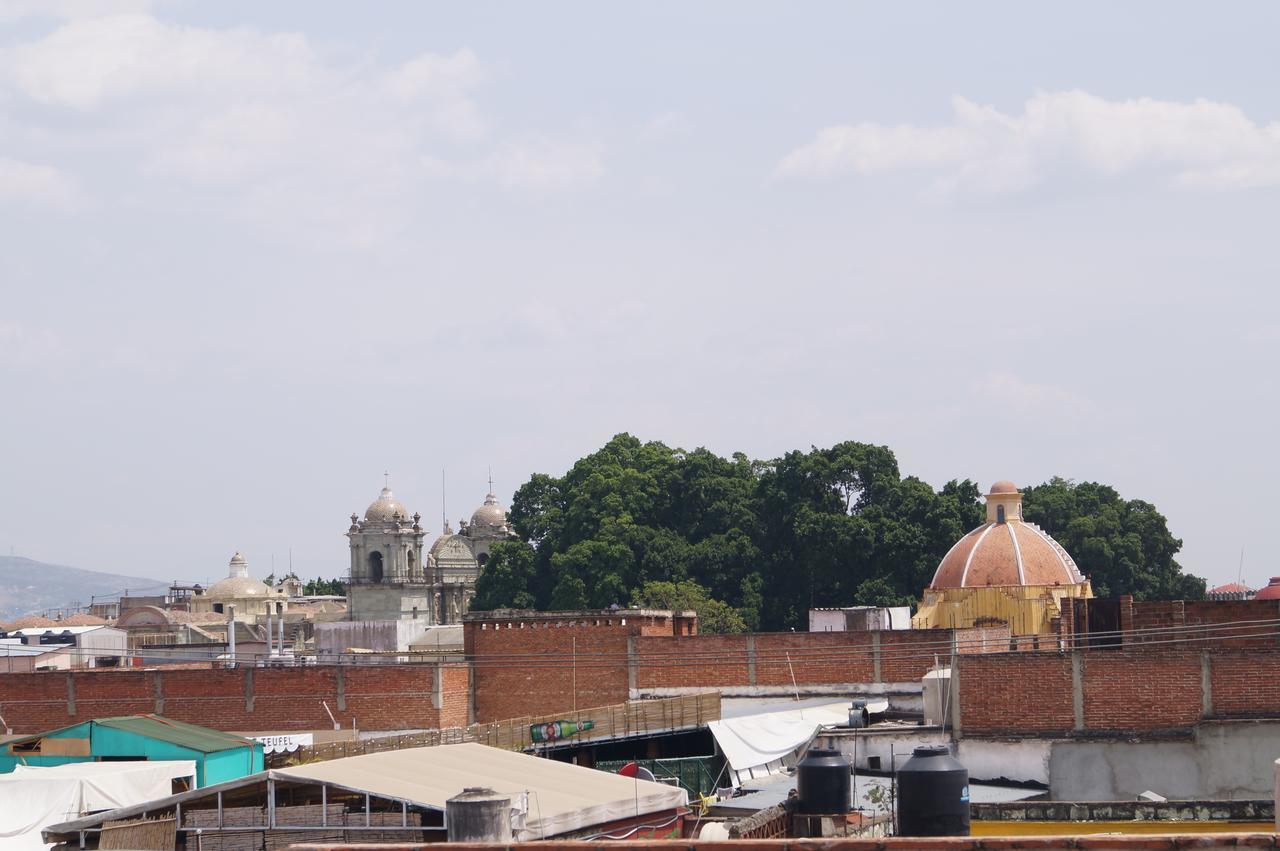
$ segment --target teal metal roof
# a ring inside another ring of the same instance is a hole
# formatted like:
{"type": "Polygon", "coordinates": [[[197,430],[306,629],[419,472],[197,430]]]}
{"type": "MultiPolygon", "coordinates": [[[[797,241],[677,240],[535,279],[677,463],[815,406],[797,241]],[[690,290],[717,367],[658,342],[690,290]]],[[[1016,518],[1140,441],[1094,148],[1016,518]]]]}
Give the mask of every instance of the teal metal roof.
{"type": "Polygon", "coordinates": [[[252,746],[258,744],[235,735],[150,714],[140,715],[95,719],[92,723],[99,726],[120,730],[167,742],[200,752],[210,753],[252,746]]]}

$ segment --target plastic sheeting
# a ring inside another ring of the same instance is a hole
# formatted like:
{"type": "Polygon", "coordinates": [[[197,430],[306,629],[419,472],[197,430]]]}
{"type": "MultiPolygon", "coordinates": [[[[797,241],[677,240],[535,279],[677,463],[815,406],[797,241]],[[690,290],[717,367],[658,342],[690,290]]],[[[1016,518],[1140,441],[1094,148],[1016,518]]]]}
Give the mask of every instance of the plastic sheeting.
{"type": "Polygon", "coordinates": [[[777,772],[785,768],[787,763],[821,728],[848,724],[849,701],[821,705],[731,718],[710,722],[709,727],[731,770],[735,786],[744,780],[777,772]]]}
{"type": "Polygon", "coordinates": [[[173,778],[189,777],[194,787],[195,765],[193,761],[145,761],[141,762],[75,763],[47,767],[18,765],[12,773],[0,774],[0,851],[32,851],[49,848],[41,839],[41,828],[78,818],[84,814],[137,804],[171,795],[173,778]]]}

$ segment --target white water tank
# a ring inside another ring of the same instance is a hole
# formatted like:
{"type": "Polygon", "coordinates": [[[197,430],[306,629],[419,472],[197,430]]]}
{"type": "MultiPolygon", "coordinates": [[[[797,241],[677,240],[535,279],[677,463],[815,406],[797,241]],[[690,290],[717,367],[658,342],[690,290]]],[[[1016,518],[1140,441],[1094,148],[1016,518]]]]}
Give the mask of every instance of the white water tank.
{"type": "Polygon", "coordinates": [[[943,726],[951,722],[947,716],[950,708],[950,685],[951,671],[949,667],[942,667],[929,671],[922,679],[922,687],[924,724],[934,726],[943,726]]]}

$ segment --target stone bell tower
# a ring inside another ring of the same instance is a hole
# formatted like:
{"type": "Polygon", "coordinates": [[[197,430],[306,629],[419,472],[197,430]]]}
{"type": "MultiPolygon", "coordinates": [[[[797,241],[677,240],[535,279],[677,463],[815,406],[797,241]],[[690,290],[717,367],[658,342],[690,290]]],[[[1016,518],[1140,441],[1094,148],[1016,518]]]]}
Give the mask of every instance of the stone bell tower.
{"type": "Polygon", "coordinates": [[[348,620],[394,620],[416,618],[429,620],[431,610],[430,582],[424,572],[423,555],[424,532],[418,514],[410,515],[408,509],[396,499],[389,487],[384,487],[379,496],[366,510],[363,520],[353,512],[347,536],[350,544],[351,565],[348,592],[348,620]]]}

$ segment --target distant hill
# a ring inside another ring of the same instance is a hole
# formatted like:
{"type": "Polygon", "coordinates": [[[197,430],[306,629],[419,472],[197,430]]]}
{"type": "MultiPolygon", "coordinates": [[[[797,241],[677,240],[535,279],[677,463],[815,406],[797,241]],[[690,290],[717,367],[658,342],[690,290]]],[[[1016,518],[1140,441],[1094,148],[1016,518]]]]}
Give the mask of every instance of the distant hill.
{"type": "Polygon", "coordinates": [[[101,597],[115,595],[127,589],[136,594],[158,594],[170,584],[160,580],[98,572],[66,566],[49,564],[18,556],[0,556],[0,622],[53,608],[64,607],[76,602],[86,606],[94,595],[101,597]]]}

